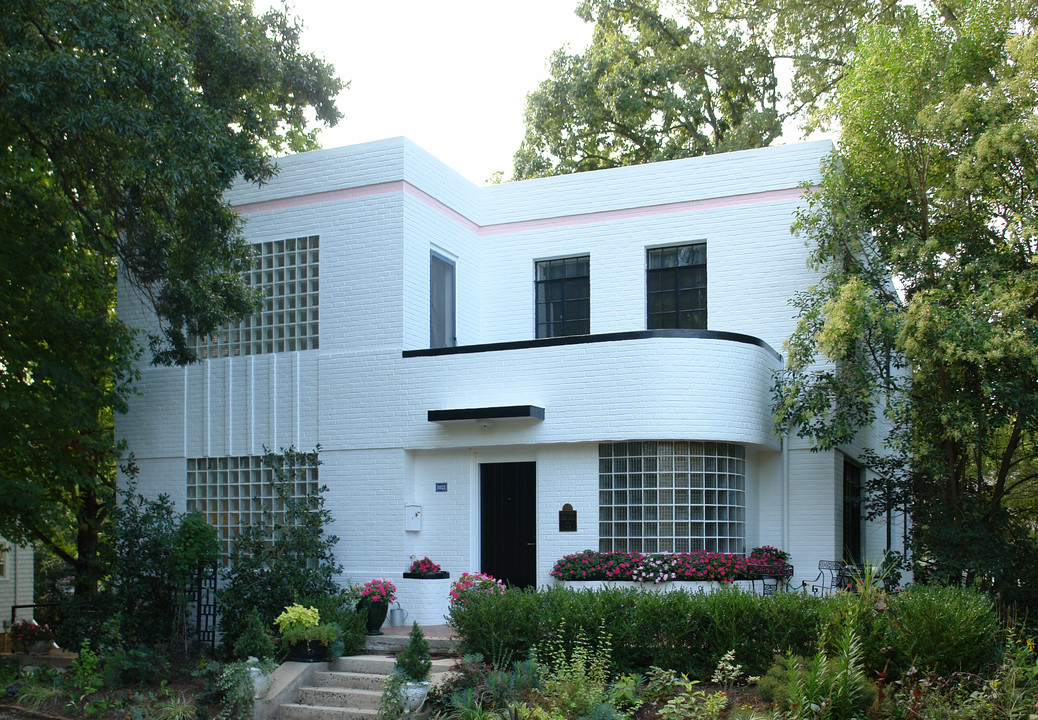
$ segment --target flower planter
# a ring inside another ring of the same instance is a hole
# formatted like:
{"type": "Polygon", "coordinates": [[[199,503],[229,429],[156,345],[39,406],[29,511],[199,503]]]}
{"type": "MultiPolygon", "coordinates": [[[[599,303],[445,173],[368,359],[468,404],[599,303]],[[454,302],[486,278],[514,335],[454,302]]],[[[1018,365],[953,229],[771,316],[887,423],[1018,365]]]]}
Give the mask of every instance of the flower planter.
{"type": "Polygon", "coordinates": [[[576,590],[599,590],[609,588],[628,588],[657,593],[681,591],[691,594],[706,594],[733,587],[746,591],[753,591],[752,581],[746,580],[740,580],[729,583],[723,583],[716,581],[674,581],[656,584],[631,581],[592,580],[584,581],[569,581],[555,581],[559,585],[576,590]]]}
{"type": "Polygon", "coordinates": [[[402,685],[399,690],[401,702],[405,711],[409,713],[418,711],[424,703],[427,696],[430,684],[427,680],[420,682],[407,682],[402,685]]]}
{"type": "Polygon", "coordinates": [[[449,571],[441,571],[433,573],[421,573],[403,572],[403,578],[408,579],[419,579],[432,580],[449,578],[450,574],[449,571]]]}
{"type": "Polygon", "coordinates": [[[361,599],[357,605],[358,610],[363,609],[367,609],[366,634],[373,636],[382,635],[381,627],[385,620],[389,610],[389,601],[374,603],[365,599],[361,599]]]}
{"type": "Polygon", "coordinates": [[[292,645],[291,650],[292,660],[296,662],[313,663],[322,661],[325,657],[327,648],[323,644],[315,640],[310,641],[300,641],[292,645]]]}

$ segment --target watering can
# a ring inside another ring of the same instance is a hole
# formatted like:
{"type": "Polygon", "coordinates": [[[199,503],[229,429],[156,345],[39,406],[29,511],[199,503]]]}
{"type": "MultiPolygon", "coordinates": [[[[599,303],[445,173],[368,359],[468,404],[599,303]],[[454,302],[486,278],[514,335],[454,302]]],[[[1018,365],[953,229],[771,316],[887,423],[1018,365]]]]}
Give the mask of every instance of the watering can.
{"type": "Polygon", "coordinates": [[[395,606],[390,610],[389,614],[390,626],[401,626],[405,625],[408,614],[400,605],[398,601],[395,606]]]}

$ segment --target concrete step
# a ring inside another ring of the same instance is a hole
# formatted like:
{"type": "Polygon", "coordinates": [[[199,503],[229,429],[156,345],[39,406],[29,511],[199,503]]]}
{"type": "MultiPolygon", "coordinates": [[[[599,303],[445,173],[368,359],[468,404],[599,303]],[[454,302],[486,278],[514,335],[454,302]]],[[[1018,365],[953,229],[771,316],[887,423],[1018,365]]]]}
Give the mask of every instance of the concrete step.
{"type": "Polygon", "coordinates": [[[303,705],[295,703],[281,705],[279,716],[280,720],[376,720],[378,711],[369,709],[357,709],[303,705]]]}
{"type": "MultiPolygon", "coordinates": [[[[369,674],[386,676],[392,674],[395,668],[395,658],[387,655],[358,655],[354,656],[340,657],[331,663],[331,670],[335,672],[369,674]]],[[[457,661],[451,658],[441,658],[432,661],[431,673],[435,674],[449,671],[457,661]]]]}
{"type": "Polygon", "coordinates": [[[300,689],[298,704],[305,705],[357,709],[364,709],[377,710],[382,691],[336,687],[305,687],[300,689]]]}
{"type": "Polygon", "coordinates": [[[393,673],[395,665],[395,658],[387,655],[359,655],[339,657],[330,664],[332,672],[373,674],[386,676],[393,673]]]}
{"type": "Polygon", "coordinates": [[[387,676],[382,674],[351,672],[317,672],[312,681],[314,687],[332,687],[354,689],[376,690],[380,691],[387,676]]]}
{"type": "MultiPolygon", "coordinates": [[[[361,652],[365,654],[397,654],[403,651],[408,641],[408,635],[392,635],[386,634],[379,636],[367,636],[361,652]]],[[[458,654],[453,640],[448,638],[434,638],[426,637],[430,645],[430,653],[434,655],[452,656],[458,654]]]]}

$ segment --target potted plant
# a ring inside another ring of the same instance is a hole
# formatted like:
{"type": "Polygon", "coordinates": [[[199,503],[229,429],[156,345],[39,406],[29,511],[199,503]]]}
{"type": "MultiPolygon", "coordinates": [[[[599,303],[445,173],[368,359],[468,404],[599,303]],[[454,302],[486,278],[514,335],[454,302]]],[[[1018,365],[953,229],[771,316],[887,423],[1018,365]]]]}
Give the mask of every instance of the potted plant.
{"type": "Polygon", "coordinates": [[[10,627],[7,632],[13,647],[22,653],[43,654],[49,653],[53,646],[54,634],[47,625],[40,625],[33,621],[18,620],[10,627]]]}
{"type": "Polygon", "coordinates": [[[410,713],[418,710],[425,701],[429,687],[428,679],[432,664],[429,652],[429,643],[418,623],[414,622],[411,629],[408,642],[403,651],[396,659],[395,672],[401,677],[400,698],[405,710],[410,713]]]}
{"type": "Polygon", "coordinates": [[[278,627],[284,644],[291,648],[292,660],[300,662],[320,662],[324,657],[328,646],[334,642],[338,634],[338,629],[334,624],[320,622],[319,611],[313,607],[306,608],[297,603],[285,608],[284,612],[275,619],[275,623],[278,627]]]}
{"type": "Polygon", "coordinates": [[[387,615],[390,603],[395,600],[396,587],[389,579],[378,578],[368,581],[362,588],[358,605],[358,610],[363,609],[367,611],[367,635],[381,635],[382,633],[380,629],[387,615]]]}
{"type": "Polygon", "coordinates": [[[440,565],[435,563],[429,558],[416,559],[412,555],[412,562],[409,570],[403,574],[403,577],[409,579],[443,579],[451,577],[449,572],[442,570],[440,565]]]}

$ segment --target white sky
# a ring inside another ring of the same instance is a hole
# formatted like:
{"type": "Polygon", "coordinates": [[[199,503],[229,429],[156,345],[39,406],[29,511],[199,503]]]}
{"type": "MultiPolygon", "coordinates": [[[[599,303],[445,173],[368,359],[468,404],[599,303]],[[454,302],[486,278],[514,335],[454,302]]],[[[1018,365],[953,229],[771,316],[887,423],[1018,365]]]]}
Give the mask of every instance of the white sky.
{"type": "MultiPolygon", "coordinates": [[[[591,37],[591,27],[572,14],[578,0],[527,0],[520,2],[497,0],[291,0],[290,12],[304,20],[303,50],[318,54],[334,65],[338,76],[352,85],[339,96],[338,107],[345,116],[335,128],[325,129],[319,138],[323,147],[334,147],[404,135],[475,183],[482,184],[497,170],[510,177],[512,156],[523,138],[523,114],[526,94],[547,78],[550,53],[568,43],[572,51],[584,50],[591,37]]],[[[277,2],[256,0],[257,12],[277,2]]]]}

